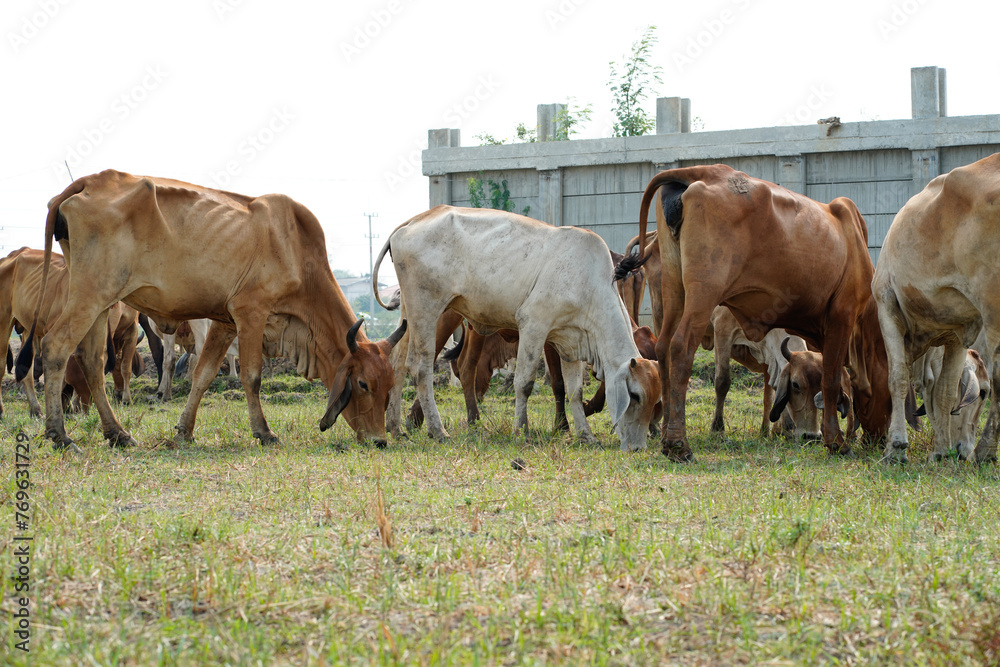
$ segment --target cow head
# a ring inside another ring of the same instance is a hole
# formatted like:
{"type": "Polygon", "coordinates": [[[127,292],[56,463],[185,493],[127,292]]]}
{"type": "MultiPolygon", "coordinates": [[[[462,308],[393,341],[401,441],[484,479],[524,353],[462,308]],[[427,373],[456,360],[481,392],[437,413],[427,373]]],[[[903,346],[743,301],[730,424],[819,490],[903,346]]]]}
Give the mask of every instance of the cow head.
{"type": "Polygon", "coordinates": [[[386,445],[385,428],[385,415],[390,391],[394,382],[394,374],[389,358],[392,349],[402,337],[406,329],[405,318],[396,331],[384,340],[376,343],[357,341],[357,334],[364,320],[358,320],[347,333],[348,354],[342,360],[336,371],[329,393],[327,410],[320,422],[320,430],[324,431],[333,425],[341,414],[355,432],[359,442],[370,440],[380,447],[386,445]]]}
{"type": "Polygon", "coordinates": [[[976,444],[976,429],[983,406],[991,391],[989,376],[984,361],[974,349],[968,349],[959,386],[959,402],[951,412],[952,418],[952,431],[957,437],[955,441],[959,455],[964,460],[970,460],[976,444]]]}
{"type": "Polygon", "coordinates": [[[632,451],[646,448],[646,436],[656,407],[660,400],[660,383],[658,367],[656,362],[641,358],[632,358],[620,367],[609,372],[606,377],[606,390],[607,402],[614,429],[620,438],[622,451],[632,451]]]}
{"type": "MultiPolygon", "coordinates": [[[[789,338],[787,336],[781,343],[781,353],[788,362],[780,373],[776,387],[776,393],[769,416],[771,423],[782,419],[782,427],[788,437],[809,441],[822,441],[819,418],[822,407],[821,392],[822,387],[823,359],[820,353],[807,351],[789,352],[788,347],[789,338]],[[787,415],[783,417],[787,407],[787,415]]],[[[848,391],[850,386],[847,376],[841,378],[842,390],[837,407],[842,416],[846,416],[852,408],[849,396],[844,393],[845,381],[848,391]]]]}

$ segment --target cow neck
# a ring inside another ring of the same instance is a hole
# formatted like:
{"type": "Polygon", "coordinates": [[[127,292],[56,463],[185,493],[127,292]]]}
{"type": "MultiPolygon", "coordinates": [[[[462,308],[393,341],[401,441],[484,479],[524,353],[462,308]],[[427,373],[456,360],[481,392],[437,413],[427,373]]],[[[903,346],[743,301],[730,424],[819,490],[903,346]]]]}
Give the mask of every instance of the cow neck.
{"type": "Polygon", "coordinates": [[[633,338],[627,312],[623,303],[616,293],[612,295],[615,301],[605,298],[604,303],[614,303],[617,307],[594,309],[590,310],[586,331],[587,347],[596,352],[595,359],[586,360],[594,365],[595,375],[603,380],[607,372],[616,370],[633,358],[637,358],[641,356],[633,338]]]}
{"type": "MultiPolygon", "coordinates": [[[[346,335],[350,327],[356,322],[357,318],[346,297],[331,273],[325,281],[322,277],[317,277],[315,285],[308,292],[308,300],[312,304],[309,310],[312,315],[311,329],[317,349],[317,364],[322,382],[328,387],[332,384],[337,369],[342,361],[350,352],[347,345],[346,335]]],[[[369,342],[363,330],[358,331],[356,340],[359,344],[369,342]]]]}

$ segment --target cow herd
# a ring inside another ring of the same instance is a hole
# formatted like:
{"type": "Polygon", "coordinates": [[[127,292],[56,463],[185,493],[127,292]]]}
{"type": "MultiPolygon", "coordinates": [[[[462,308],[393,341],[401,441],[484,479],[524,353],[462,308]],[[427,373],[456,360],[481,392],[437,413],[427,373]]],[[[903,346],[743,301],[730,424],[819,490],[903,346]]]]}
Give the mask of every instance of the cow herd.
{"type": "Polygon", "coordinates": [[[178,442],[193,440],[199,402],[226,355],[237,352],[253,435],[264,443],[277,441],[262,412],[259,396],[263,355],[287,357],[307,379],[320,379],[330,393],[320,430],[342,417],[360,440],[385,446],[387,433],[402,432],[402,386],[409,371],[418,395],[407,422],[412,429],[425,422],[432,438],[448,438],[435,402],[432,376],[435,359],[456,326],[465,331],[456,356],[470,423],[476,419],[485,378],[516,340],[515,430],[528,432],[527,403],[540,362],[546,359],[556,399],[556,428],[567,427],[565,399],[579,440],[594,442],[586,417],[605,404],[623,450],[642,450],[662,413],[662,453],[675,462],[694,460],[686,434],[685,402],[696,347],[716,350],[716,410],[711,429],[722,432],[731,358],[766,377],[761,433],[776,429],[798,438],[821,440],[832,454],[850,454],[854,428],[885,444],[883,460],[906,462],[907,423],[918,424],[913,388],[920,392],[934,432],[934,460],[956,448],[960,459],[995,461],[1000,412],[994,400],[978,445],[974,440],[979,414],[1000,371],[1000,294],[992,290],[1000,278],[1000,153],[936,178],[900,210],[887,234],[877,270],[869,257],[867,224],[853,202],[841,196],[827,205],[721,165],[677,168],[655,174],[641,196],[638,235],[622,258],[594,233],[571,226],[556,227],[505,211],[438,206],[395,228],[378,256],[371,282],[381,306],[402,311],[399,328],[383,341],[369,342],[331,271],[320,223],[306,207],[282,195],[249,197],[168,179],[139,177],[110,170],[79,179],[48,203],[43,252],[23,249],[0,261],[0,341],[4,348],[16,325],[28,329],[15,366],[18,380],[29,376],[37,345],[45,371],[45,432],[58,448],[75,447],[64,429],[64,382],[74,380],[99,412],[104,437],[118,447],[134,442],[115,417],[103,385],[109,355],[134,349],[140,312],[159,335],[171,336],[185,320],[200,322],[191,389],[177,425],[178,442]],[[399,295],[385,305],[377,290],[379,267],[389,255],[399,280],[399,295]],[[652,330],[635,323],[644,283],[649,285],[654,318],[652,330]],[[583,403],[583,379],[588,365],[601,383],[597,396],[583,403]],[[653,209],[656,232],[646,228],[653,209]]]}

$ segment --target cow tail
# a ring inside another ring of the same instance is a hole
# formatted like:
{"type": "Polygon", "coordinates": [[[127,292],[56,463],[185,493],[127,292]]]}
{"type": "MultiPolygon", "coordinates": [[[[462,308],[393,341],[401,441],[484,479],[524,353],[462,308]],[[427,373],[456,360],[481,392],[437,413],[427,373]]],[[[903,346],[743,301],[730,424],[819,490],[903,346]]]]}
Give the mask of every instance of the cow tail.
{"type": "Polygon", "coordinates": [[[636,271],[649,259],[651,253],[647,254],[646,240],[648,217],[650,206],[657,191],[661,186],[668,185],[674,186],[664,199],[672,203],[676,203],[676,210],[664,211],[668,215],[667,222],[675,238],[679,232],[681,222],[680,207],[680,195],[687,189],[687,184],[679,182],[673,172],[668,170],[660,172],[653,177],[645,189],[640,205],[639,232],[637,243],[638,251],[634,254],[628,255],[615,267],[614,280],[619,281],[623,280],[636,271]]]}
{"type": "Polygon", "coordinates": [[[464,346],[466,329],[464,325],[461,329],[461,334],[459,339],[455,345],[450,348],[445,349],[442,353],[440,359],[447,361],[457,361],[461,353],[464,346]]]}
{"type": "Polygon", "coordinates": [[[116,353],[114,345],[112,333],[109,326],[108,329],[106,343],[106,363],[104,369],[105,374],[112,372],[116,364],[116,353]]]}
{"type": "Polygon", "coordinates": [[[34,357],[33,340],[37,322],[44,299],[51,261],[53,238],[58,234],[60,238],[68,238],[68,229],[66,220],[59,210],[60,206],[69,198],[83,191],[86,185],[86,177],[75,181],[53,200],[49,202],[49,209],[46,219],[45,232],[44,260],[41,287],[31,326],[17,358],[15,366],[15,377],[18,382],[24,379],[32,365],[34,357]]]}
{"type": "Polygon", "coordinates": [[[150,350],[157,372],[157,381],[158,385],[162,381],[163,363],[163,346],[162,341],[151,326],[147,316],[144,314],[139,314],[138,321],[140,326],[146,334],[146,336],[150,350]]]}
{"type": "Polygon", "coordinates": [[[372,274],[372,287],[376,301],[383,309],[391,311],[397,310],[400,306],[401,302],[401,296],[398,291],[387,304],[382,301],[378,286],[378,274],[381,263],[387,252],[391,255],[391,246],[392,236],[399,230],[407,226],[413,219],[411,219],[398,226],[390,235],[380,252],[375,262],[372,274]]]}

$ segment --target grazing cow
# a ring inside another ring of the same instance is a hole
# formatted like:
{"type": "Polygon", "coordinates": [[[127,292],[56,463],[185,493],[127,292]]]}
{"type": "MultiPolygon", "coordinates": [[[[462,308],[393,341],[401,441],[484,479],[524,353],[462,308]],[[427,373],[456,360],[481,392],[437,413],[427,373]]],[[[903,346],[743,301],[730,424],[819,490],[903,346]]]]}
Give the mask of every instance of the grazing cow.
{"type": "MultiPolygon", "coordinates": [[[[30,321],[39,302],[44,265],[44,252],[24,247],[14,251],[0,261],[0,346],[6,355],[11,332],[22,322],[30,321]]],[[[123,304],[117,303],[108,310],[110,331],[105,331],[100,342],[106,342],[108,354],[104,371],[113,371],[116,395],[128,402],[130,398],[129,384],[138,330],[136,326],[137,313],[123,304]]],[[[40,312],[36,333],[43,337],[64,308],[68,282],[68,273],[62,256],[54,254],[52,258],[50,286],[40,312]]],[[[21,379],[29,405],[29,413],[33,416],[41,416],[41,410],[34,388],[34,374],[30,372],[21,379]]],[[[0,416],[4,410],[0,401],[0,416]]],[[[102,373],[100,387],[104,387],[102,373]]],[[[34,358],[29,361],[29,370],[34,358]]]]}
{"type": "MultiPolygon", "coordinates": [[[[771,422],[782,421],[778,426],[786,437],[808,441],[818,441],[822,438],[819,428],[819,411],[823,406],[821,389],[823,369],[823,359],[820,353],[806,350],[789,351],[791,338],[786,335],[780,345],[780,354],[785,362],[775,381],[775,399],[768,416],[771,422]]],[[[841,391],[836,412],[847,419],[845,432],[848,443],[853,439],[856,426],[849,373],[846,368],[841,368],[841,391]]]]}
{"type": "Polygon", "coordinates": [[[924,403],[917,415],[927,414],[932,424],[949,423],[949,436],[939,438],[936,430],[934,440],[935,448],[931,455],[931,460],[942,460],[953,447],[964,458],[968,458],[974,449],[976,429],[983,406],[991,391],[989,375],[982,357],[974,348],[967,349],[959,382],[957,396],[960,402],[952,411],[950,403],[940,404],[936,401],[936,385],[941,375],[944,347],[931,347],[912,364],[912,378],[916,391],[922,395],[924,403]]]}
{"type": "Polygon", "coordinates": [[[411,319],[406,350],[394,358],[398,387],[407,366],[412,371],[431,437],[447,438],[433,395],[432,377],[437,319],[449,307],[462,314],[479,333],[487,334],[503,329],[517,329],[520,338],[514,384],[517,432],[528,432],[527,401],[546,340],[553,343],[564,363],[564,378],[579,439],[593,441],[582,407],[582,364],[593,363],[596,375],[608,382],[608,399],[612,420],[624,449],[643,449],[651,412],[659,397],[655,365],[640,356],[631,335],[627,312],[611,281],[613,269],[608,248],[597,234],[572,227],[556,227],[505,211],[438,206],[407,221],[395,229],[377,257],[372,283],[377,285],[378,267],[390,249],[400,283],[403,316],[411,319]]]}
{"type": "MultiPolygon", "coordinates": [[[[948,450],[952,442],[949,414],[960,402],[958,387],[968,350],[981,332],[985,343],[980,351],[991,374],[991,386],[1000,382],[1000,291],[996,290],[1000,280],[1000,235],[996,234],[1000,221],[1000,152],[935,178],[900,209],[886,235],[872,286],[888,356],[893,415],[883,459],[905,463],[908,439],[904,422],[895,414],[909,385],[912,362],[931,347],[944,346],[940,373],[934,386],[933,402],[939,408],[929,413],[934,431],[934,457],[948,450]]],[[[974,450],[960,448],[958,457],[979,462],[996,461],[997,439],[1000,429],[1000,406],[994,399],[990,407],[986,425],[974,450]]]]}
{"type": "MultiPolygon", "coordinates": [[[[710,431],[725,432],[724,406],[731,384],[730,359],[735,360],[751,371],[764,374],[763,407],[760,435],[766,437],[771,431],[771,410],[774,394],[782,370],[788,362],[786,351],[803,351],[807,349],[805,341],[796,336],[790,336],[782,329],[771,329],[760,342],[748,339],[735,317],[727,307],[718,306],[714,310],[701,345],[707,350],[713,350],[715,363],[714,387],[716,396],[715,411],[710,431]],[[785,338],[789,338],[788,343],[782,348],[785,338]]],[[[797,434],[809,430],[802,426],[807,418],[800,411],[790,411],[782,425],[786,431],[790,430],[797,434]]],[[[813,428],[811,433],[818,433],[818,428],[813,428]]],[[[793,402],[792,410],[799,404],[793,402]]]]}
{"type": "MultiPolygon", "coordinates": [[[[887,388],[884,349],[870,288],[873,269],[867,246],[867,227],[852,201],[840,197],[827,205],[721,165],[680,168],[658,173],[649,183],[641,200],[639,246],[644,249],[649,208],[658,192],[655,209],[662,274],[663,323],[656,348],[667,409],[661,438],[664,454],[676,462],[693,460],[685,429],[685,401],[694,352],[717,305],[729,306],[749,340],[761,340],[771,328],[785,328],[823,351],[823,393],[826,405],[835,406],[841,391],[841,369],[849,360],[858,418],[870,437],[881,437],[887,429],[891,407],[887,388]]],[[[834,410],[826,410],[823,417],[823,440],[831,453],[849,453],[834,410]]],[[[625,258],[615,275],[623,278],[649,258],[643,254],[625,258]]]]}
{"type": "MultiPolygon", "coordinates": [[[[162,178],[139,177],[109,170],[77,180],[50,202],[45,231],[46,276],[53,238],[61,243],[69,270],[69,290],[65,308],[51,327],[43,349],[46,378],[46,432],[60,448],[73,444],[65,430],[58,397],[67,359],[80,340],[81,364],[90,387],[97,387],[100,345],[94,331],[103,332],[107,307],[120,300],[148,315],[163,332],[172,333],[181,321],[205,316],[213,320],[177,429],[178,441],[192,440],[198,406],[232,340],[239,332],[241,371],[253,435],[264,443],[277,442],[263,415],[259,396],[264,342],[275,344],[296,361],[299,372],[311,379],[319,377],[330,392],[327,410],[320,422],[321,431],[331,426],[342,412],[358,438],[385,443],[384,418],[386,397],[393,380],[388,356],[406,325],[381,343],[369,343],[329,268],[324,233],[313,213],[285,195],[249,197],[162,178]]],[[[105,436],[112,444],[129,444],[133,440],[116,419],[102,391],[93,392],[105,436]]],[[[31,354],[33,326],[16,364],[21,377],[31,354]]]]}

